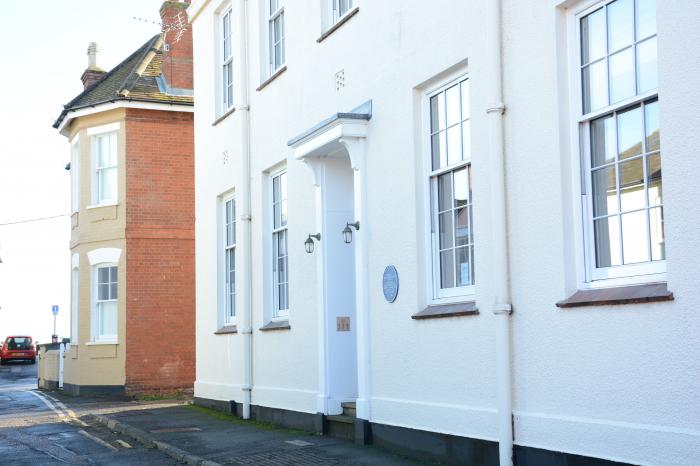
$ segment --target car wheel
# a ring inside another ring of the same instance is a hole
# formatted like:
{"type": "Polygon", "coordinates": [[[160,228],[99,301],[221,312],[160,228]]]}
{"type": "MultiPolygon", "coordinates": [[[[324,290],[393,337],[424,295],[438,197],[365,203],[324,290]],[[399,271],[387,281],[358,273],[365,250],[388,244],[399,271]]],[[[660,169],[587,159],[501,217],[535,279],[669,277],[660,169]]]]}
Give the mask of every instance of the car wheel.
{"type": "Polygon", "coordinates": [[[0,365],[6,365],[7,363],[8,362],[4,359],[0,359],[0,365]]]}
{"type": "Polygon", "coordinates": [[[35,364],[36,362],[36,358],[34,358],[30,360],[31,364],[35,364]]]}

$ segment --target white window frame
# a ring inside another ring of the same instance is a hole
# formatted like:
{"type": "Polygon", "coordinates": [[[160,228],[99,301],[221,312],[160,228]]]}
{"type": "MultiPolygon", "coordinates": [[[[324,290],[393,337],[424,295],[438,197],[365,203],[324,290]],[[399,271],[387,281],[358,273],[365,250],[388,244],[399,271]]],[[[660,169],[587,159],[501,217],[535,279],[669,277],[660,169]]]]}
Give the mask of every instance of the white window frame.
{"type": "Polygon", "coordinates": [[[221,277],[222,290],[220,311],[223,325],[231,325],[237,322],[235,279],[236,267],[236,243],[237,239],[236,226],[237,228],[235,197],[234,195],[230,195],[223,198],[221,202],[221,230],[222,238],[220,244],[220,255],[222,267],[222,279],[221,277]],[[233,258],[233,271],[234,275],[233,284],[233,290],[230,289],[231,283],[230,284],[229,255],[232,252],[233,258]],[[227,212],[230,202],[232,207],[231,221],[227,223],[227,212]],[[232,242],[229,243],[228,236],[228,227],[230,224],[232,228],[232,242]],[[228,298],[232,296],[232,300],[228,298]]]}
{"type": "MultiPolygon", "coordinates": [[[[117,262],[106,262],[102,263],[96,264],[92,267],[92,327],[93,342],[111,342],[116,343],[118,338],[119,310],[119,280],[117,279],[117,298],[105,300],[98,300],[99,273],[99,269],[115,267],[117,270],[117,277],[119,273],[119,268],[117,262]],[[101,334],[99,331],[101,324],[101,313],[98,305],[105,303],[111,303],[115,303],[116,309],[116,318],[115,327],[118,333],[112,334],[101,334]]],[[[112,282],[107,282],[111,284],[112,282]]]]}
{"type": "MultiPolygon", "coordinates": [[[[475,278],[471,277],[474,284],[449,288],[440,288],[439,236],[438,232],[439,224],[438,219],[437,194],[438,176],[442,174],[456,171],[464,167],[471,167],[472,161],[470,148],[465,160],[433,171],[432,159],[430,98],[463,81],[469,81],[468,73],[461,71],[447,80],[441,81],[439,85],[429,88],[423,93],[422,104],[422,113],[423,159],[425,178],[424,190],[426,194],[424,202],[427,221],[425,234],[426,240],[427,263],[431,265],[431,272],[427,278],[428,301],[438,304],[461,302],[474,299],[476,292],[475,278]]],[[[466,143],[471,147],[471,137],[466,143]]],[[[464,148],[465,141],[462,133],[462,143],[464,148]]],[[[473,236],[473,227],[470,223],[470,228],[473,236]]],[[[472,264],[472,270],[476,266],[472,264]]],[[[472,263],[475,258],[471,257],[472,263]]],[[[470,115],[468,121],[472,120],[470,115]]]]}
{"type": "Polygon", "coordinates": [[[232,27],[233,23],[232,18],[233,16],[232,7],[228,5],[219,15],[219,35],[218,40],[220,49],[219,66],[220,85],[219,89],[221,94],[220,100],[221,110],[221,114],[225,113],[233,107],[234,97],[233,43],[232,42],[233,36],[232,27]],[[226,45],[228,40],[228,56],[226,53],[226,45]],[[228,37],[226,34],[226,28],[228,25],[228,37]],[[229,87],[230,89],[230,97],[229,94],[229,87]]]}
{"type": "Polygon", "coordinates": [[[271,282],[272,304],[271,315],[272,321],[288,319],[290,306],[289,301],[289,243],[288,222],[281,226],[275,228],[275,205],[283,200],[288,202],[288,198],[280,198],[278,203],[274,195],[274,180],[284,175],[288,182],[287,167],[273,172],[269,175],[270,211],[269,215],[271,247],[270,246],[272,267],[271,268],[271,282]],[[280,296],[279,291],[279,287],[282,283],[278,282],[278,271],[277,266],[278,252],[278,236],[282,233],[286,234],[287,247],[286,262],[287,280],[286,284],[287,288],[287,309],[279,309],[280,296]]]}
{"type": "Polygon", "coordinates": [[[285,41],[286,41],[285,32],[284,0],[265,0],[265,5],[268,21],[268,75],[270,76],[286,64],[285,41]],[[281,59],[280,63],[276,62],[274,48],[277,43],[280,43],[281,59]],[[277,38],[274,33],[274,22],[279,18],[280,22],[280,32],[281,36],[277,38]],[[275,1],[278,6],[273,12],[271,3],[275,1]]]}
{"type": "Polygon", "coordinates": [[[71,142],[71,155],[70,164],[71,186],[71,213],[78,212],[80,207],[80,147],[79,143],[80,141],[77,135],[71,142]]]}
{"type": "MultiPolygon", "coordinates": [[[[578,286],[582,288],[600,288],[633,284],[666,281],[666,260],[653,261],[600,268],[596,267],[595,235],[593,225],[593,205],[590,152],[590,122],[600,117],[623,111],[638,104],[642,106],[650,101],[658,98],[658,89],[648,91],[592,111],[587,114],[583,114],[583,84],[581,76],[581,18],[617,0],[593,0],[580,3],[567,14],[568,31],[568,61],[570,92],[569,101],[571,116],[571,150],[574,155],[572,184],[575,188],[574,205],[575,219],[574,226],[579,238],[576,242],[576,252],[581,264],[577,269],[578,286]]],[[[634,68],[636,74],[636,54],[634,68]]]]}
{"type": "Polygon", "coordinates": [[[92,171],[92,205],[112,205],[118,203],[119,191],[119,175],[118,171],[119,145],[118,131],[108,131],[101,133],[91,135],[92,171]],[[112,165],[99,166],[99,140],[106,137],[115,137],[115,153],[113,158],[114,162],[112,165]],[[101,198],[101,188],[102,178],[107,170],[113,170],[114,176],[115,193],[113,198],[101,198]]]}
{"type": "Polygon", "coordinates": [[[347,9],[342,12],[340,11],[343,4],[343,0],[329,0],[329,23],[331,27],[336,24],[353,9],[353,0],[345,0],[347,3],[347,9]]]}

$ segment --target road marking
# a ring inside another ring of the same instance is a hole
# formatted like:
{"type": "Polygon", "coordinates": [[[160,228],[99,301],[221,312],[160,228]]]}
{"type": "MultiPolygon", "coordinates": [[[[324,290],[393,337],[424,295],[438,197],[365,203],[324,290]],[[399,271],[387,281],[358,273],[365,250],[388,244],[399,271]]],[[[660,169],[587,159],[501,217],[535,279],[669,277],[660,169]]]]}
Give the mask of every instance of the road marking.
{"type": "Polygon", "coordinates": [[[81,428],[78,432],[82,435],[96,442],[101,445],[105,446],[113,451],[118,451],[118,448],[117,448],[105,441],[97,437],[90,434],[81,428]]]}
{"type": "Polygon", "coordinates": [[[78,418],[75,412],[73,411],[60,401],[53,397],[47,394],[42,394],[51,400],[60,408],[68,414],[68,416],[82,426],[88,426],[85,422],[78,418]]]}
{"type": "Polygon", "coordinates": [[[61,418],[65,421],[66,414],[64,413],[53,405],[49,400],[42,395],[32,390],[30,390],[27,392],[35,396],[41,400],[44,404],[61,418]]]}
{"type": "Polygon", "coordinates": [[[132,448],[132,446],[124,440],[118,439],[115,441],[120,444],[122,447],[127,448],[132,448]]]}

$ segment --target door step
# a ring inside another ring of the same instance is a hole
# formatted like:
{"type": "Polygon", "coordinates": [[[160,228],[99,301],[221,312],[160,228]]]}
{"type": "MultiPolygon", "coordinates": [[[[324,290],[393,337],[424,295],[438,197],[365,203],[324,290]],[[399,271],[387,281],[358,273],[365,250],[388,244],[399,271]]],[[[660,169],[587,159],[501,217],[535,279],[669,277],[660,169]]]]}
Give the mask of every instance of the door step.
{"type": "Polygon", "coordinates": [[[349,440],[354,440],[355,420],[355,416],[339,415],[326,415],[327,431],[328,435],[349,440]]]}
{"type": "Polygon", "coordinates": [[[341,406],[343,410],[343,415],[348,416],[355,418],[356,416],[356,403],[354,402],[342,402],[341,406]]]}

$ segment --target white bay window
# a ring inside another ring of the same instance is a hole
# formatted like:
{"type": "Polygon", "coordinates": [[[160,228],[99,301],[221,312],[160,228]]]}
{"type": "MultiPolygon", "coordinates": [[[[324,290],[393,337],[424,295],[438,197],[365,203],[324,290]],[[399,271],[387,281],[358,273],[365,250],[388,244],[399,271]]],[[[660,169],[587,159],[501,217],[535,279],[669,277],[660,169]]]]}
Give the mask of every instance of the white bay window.
{"type": "Polygon", "coordinates": [[[111,132],[94,136],[92,141],[94,166],[93,179],[93,205],[117,203],[118,189],[117,148],[117,132],[111,132]]]}
{"type": "Polygon", "coordinates": [[[95,285],[94,294],[93,325],[94,341],[117,341],[118,303],[118,267],[114,264],[102,264],[94,268],[94,281],[95,285]]]}

